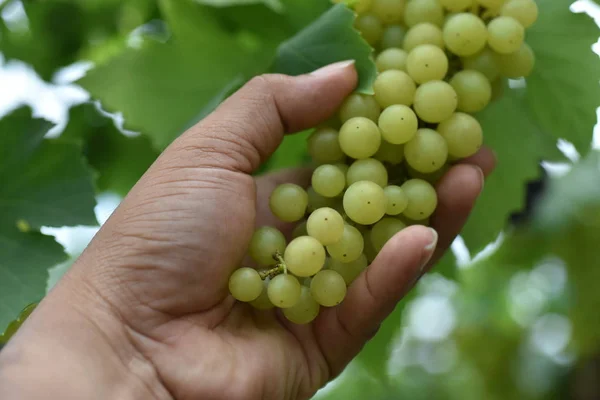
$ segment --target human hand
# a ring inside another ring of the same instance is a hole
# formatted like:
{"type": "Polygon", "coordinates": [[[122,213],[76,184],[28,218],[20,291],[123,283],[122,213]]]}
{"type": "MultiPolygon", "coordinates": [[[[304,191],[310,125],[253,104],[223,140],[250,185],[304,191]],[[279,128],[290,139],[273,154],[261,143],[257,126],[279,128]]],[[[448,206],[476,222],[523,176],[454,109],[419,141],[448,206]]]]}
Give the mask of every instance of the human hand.
{"type": "Polygon", "coordinates": [[[314,323],[302,327],[287,322],[274,311],[254,311],[249,305],[233,301],[227,290],[228,277],[242,262],[255,226],[273,225],[288,233],[292,227],[275,220],[268,208],[268,196],[278,183],[291,182],[307,186],[311,173],[301,169],[277,172],[254,179],[250,175],[279,146],[284,134],[312,127],[328,118],[355,87],[357,76],[352,64],[342,63],[301,77],[263,76],[251,81],[206,118],[175,141],[154,164],[117,209],[67,275],[43,301],[0,355],[0,398],[123,399],[307,399],[341,371],[375,333],[379,325],[422,274],[443,254],[463,225],[482,188],[484,177],[493,170],[494,158],[487,148],[452,168],[438,184],[439,204],[431,223],[435,231],[421,226],[410,226],[392,238],[365,272],[351,286],[342,305],[322,311],[314,323]]]}

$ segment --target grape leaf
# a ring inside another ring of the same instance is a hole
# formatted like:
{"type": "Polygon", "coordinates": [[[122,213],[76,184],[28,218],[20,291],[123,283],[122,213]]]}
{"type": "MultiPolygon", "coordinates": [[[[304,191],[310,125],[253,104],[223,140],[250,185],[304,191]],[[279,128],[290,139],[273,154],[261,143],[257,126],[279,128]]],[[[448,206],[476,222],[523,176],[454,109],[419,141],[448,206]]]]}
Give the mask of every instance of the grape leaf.
{"type": "Polygon", "coordinates": [[[540,11],[538,20],[527,32],[527,41],[535,52],[536,58],[535,68],[531,76],[527,78],[527,102],[541,127],[556,138],[563,138],[573,143],[581,154],[585,154],[590,149],[593,128],[596,123],[595,109],[600,105],[600,57],[592,51],[591,46],[598,40],[599,30],[592,18],[584,14],[575,14],[569,11],[572,0],[538,0],[540,11]]]}
{"type": "Polygon", "coordinates": [[[278,50],[273,69],[277,72],[292,75],[298,75],[309,72],[334,62],[352,59],[356,60],[356,67],[359,77],[358,92],[372,94],[372,85],[376,75],[376,67],[371,56],[372,49],[354,28],[354,12],[342,4],[338,4],[331,8],[319,18],[292,38],[281,44],[278,50]]]}

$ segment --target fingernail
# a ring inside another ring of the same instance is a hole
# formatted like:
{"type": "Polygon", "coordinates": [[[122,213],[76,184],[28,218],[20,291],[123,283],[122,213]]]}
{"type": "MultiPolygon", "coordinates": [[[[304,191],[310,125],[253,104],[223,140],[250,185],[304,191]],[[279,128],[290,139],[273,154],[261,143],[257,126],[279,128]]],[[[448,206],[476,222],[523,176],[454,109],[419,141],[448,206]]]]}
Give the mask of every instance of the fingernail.
{"type": "Polygon", "coordinates": [[[485,178],[484,174],[482,170],[479,166],[475,165],[472,165],[472,167],[476,170],[479,175],[481,187],[481,190],[482,192],[485,184],[485,178]]]}
{"type": "Polygon", "coordinates": [[[316,76],[325,76],[336,73],[337,71],[348,67],[354,64],[356,60],[345,60],[328,65],[314,71],[309,75],[316,76]]]}
{"type": "Polygon", "coordinates": [[[429,243],[424,247],[421,263],[421,270],[423,270],[430,260],[437,246],[438,239],[438,235],[437,231],[432,228],[428,228],[431,234],[431,238],[429,243]]]}

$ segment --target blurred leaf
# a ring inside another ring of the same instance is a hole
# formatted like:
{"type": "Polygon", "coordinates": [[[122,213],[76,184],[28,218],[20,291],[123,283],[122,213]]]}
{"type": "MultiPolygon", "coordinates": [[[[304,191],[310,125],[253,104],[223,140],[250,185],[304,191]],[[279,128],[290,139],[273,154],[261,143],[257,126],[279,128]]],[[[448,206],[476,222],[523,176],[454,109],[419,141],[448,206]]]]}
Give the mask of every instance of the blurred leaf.
{"type": "Polygon", "coordinates": [[[209,5],[215,7],[226,7],[239,5],[258,4],[263,4],[265,5],[274,11],[280,12],[283,8],[283,6],[280,0],[194,0],[200,4],[209,5]]]}
{"type": "Polygon", "coordinates": [[[595,111],[600,104],[600,57],[590,48],[598,39],[599,33],[598,28],[593,19],[584,13],[574,14],[568,10],[573,0],[538,0],[540,11],[538,20],[527,32],[527,41],[535,52],[536,64],[533,73],[527,80],[527,101],[542,128],[557,138],[563,138],[573,143],[581,154],[587,154],[592,140],[592,131],[597,119],[595,111]]]}
{"type": "Polygon", "coordinates": [[[358,92],[372,94],[372,85],[376,75],[376,68],[371,55],[372,49],[354,28],[354,12],[341,3],[331,8],[318,19],[295,36],[282,44],[279,48],[273,71],[290,75],[298,75],[311,72],[319,68],[335,62],[352,59],[356,61],[356,67],[359,77],[358,92]]]}

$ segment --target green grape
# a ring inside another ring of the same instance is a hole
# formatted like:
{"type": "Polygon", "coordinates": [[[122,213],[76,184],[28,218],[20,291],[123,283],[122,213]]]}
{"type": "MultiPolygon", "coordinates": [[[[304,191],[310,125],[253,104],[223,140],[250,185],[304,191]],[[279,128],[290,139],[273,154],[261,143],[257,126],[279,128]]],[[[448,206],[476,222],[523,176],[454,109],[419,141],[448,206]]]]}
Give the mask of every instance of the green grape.
{"type": "MultiPolygon", "coordinates": [[[[450,117],[456,109],[458,102],[457,94],[450,84],[443,81],[430,81],[421,85],[416,91],[415,95],[414,108],[417,116],[426,122],[433,123],[438,123],[450,117]]],[[[406,147],[405,154],[406,156],[406,147]]]]}
{"type": "Polygon", "coordinates": [[[492,92],[491,82],[480,72],[473,70],[469,70],[465,69],[455,74],[449,82],[455,91],[458,97],[458,101],[457,110],[465,112],[474,113],[482,110],[491,102],[492,92]]]}
{"type": "Polygon", "coordinates": [[[383,139],[378,151],[373,157],[378,160],[382,162],[386,162],[395,165],[400,164],[404,159],[404,146],[400,145],[392,144],[384,140],[383,139]]]}
{"type": "Polygon", "coordinates": [[[344,209],[349,218],[355,222],[364,225],[374,224],[385,215],[387,201],[382,187],[373,182],[367,181],[359,181],[349,186],[344,194],[343,203],[344,209]]]}
{"type": "Polygon", "coordinates": [[[364,232],[363,237],[364,243],[364,247],[363,251],[367,259],[368,263],[372,263],[375,259],[378,254],[377,250],[374,247],[371,240],[371,230],[364,232]]]}
{"type": "Polygon", "coordinates": [[[367,118],[375,122],[378,120],[381,110],[379,105],[373,96],[355,93],[348,96],[342,104],[339,111],[339,116],[342,123],[344,123],[352,118],[359,117],[367,118]]]}
{"type": "Polygon", "coordinates": [[[376,59],[376,65],[379,72],[383,72],[389,70],[399,70],[406,71],[406,64],[407,54],[404,50],[396,48],[388,48],[379,54],[376,59]]]}
{"type": "Polygon", "coordinates": [[[335,197],[342,193],[346,185],[345,177],[344,174],[337,166],[329,164],[325,164],[316,168],[313,173],[311,181],[312,187],[316,193],[329,198],[335,197]]]}
{"type": "Polygon", "coordinates": [[[330,197],[325,197],[319,194],[311,187],[307,189],[308,202],[307,211],[311,213],[317,209],[324,207],[329,207],[334,208],[334,207],[338,200],[334,198],[330,197]]]}
{"type": "Polygon", "coordinates": [[[499,10],[502,5],[505,1],[506,0],[476,0],[479,5],[491,10],[499,10]]]}
{"type": "Polygon", "coordinates": [[[327,307],[332,307],[341,303],[345,298],[347,291],[347,287],[343,277],[338,272],[331,270],[323,270],[313,277],[310,287],[311,294],[315,301],[321,305],[327,307]]]}
{"type": "Polygon", "coordinates": [[[381,107],[385,108],[395,104],[402,104],[408,106],[410,106],[413,102],[416,89],[416,85],[412,78],[404,71],[394,70],[388,70],[379,74],[376,79],[373,86],[375,98],[381,107]]]}
{"type": "Polygon", "coordinates": [[[302,236],[292,240],[288,245],[284,253],[283,258],[286,264],[288,271],[299,277],[307,277],[315,274],[322,269],[325,263],[326,254],[325,249],[321,243],[316,238],[309,236],[302,236]]]}
{"type": "Polygon", "coordinates": [[[487,40],[488,34],[486,27],[483,21],[475,15],[468,13],[459,13],[448,18],[443,28],[443,35],[445,44],[448,50],[459,56],[464,57],[476,54],[484,48],[487,40]]]}
{"type": "Polygon", "coordinates": [[[391,48],[401,48],[404,39],[405,33],[405,29],[401,26],[403,25],[395,24],[393,25],[389,25],[384,29],[381,41],[381,49],[385,50],[391,48]]]}
{"type": "Polygon", "coordinates": [[[439,0],[440,4],[447,10],[450,12],[454,13],[466,10],[467,9],[473,5],[473,0],[439,0]]]}
{"type": "Polygon", "coordinates": [[[312,296],[310,288],[302,285],[300,299],[293,307],[283,309],[283,313],[286,318],[294,324],[303,325],[311,322],[319,315],[320,309],[320,305],[316,302],[312,296]]]}
{"type": "Polygon", "coordinates": [[[374,0],[371,10],[371,12],[381,20],[385,24],[390,24],[397,23],[401,22],[404,10],[405,4],[405,0],[374,0]]]}
{"type": "Polygon", "coordinates": [[[286,240],[283,234],[276,228],[267,226],[263,226],[255,230],[250,242],[249,249],[249,254],[259,265],[266,266],[271,265],[275,263],[273,256],[276,252],[283,253],[286,245],[286,240]]]}
{"type": "Polygon", "coordinates": [[[345,154],[356,159],[360,159],[372,157],[378,151],[381,141],[381,135],[378,127],[372,120],[362,117],[355,117],[346,121],[340,130],[339,137],[340,145],[345,154]]]}
{"type": "Polygon", "coordinates": [[[271,279],[267,288],[267,292],[269,299],[273,305],[279,308],[283,308],[283,309],[292,307],[297,304],[301,296],[301,286],[298,280],[295,276],[288,274],[280,274],[271,279]]]}
{"type": "Polygon", "coordinates": [[[430,217],[436,209],[438,201],[435,189],[431,184],[424,180],[418,179],[412,179],[407,181],[401,186],[408,198],[408,204],[406,209],[404,210],[403,215],[410,219],[417,221],[425,219],[430,217]]]}
{"type": "Polygon", "coordinates": [[[529,76],[533,70],[535,63],[535,56],[533,51],[529,45],[524,42],[520,48],[516,52],[508,54],[496,54],[496,61],[501,74],[506,77],[514,79],[529,76]]]}
{"type": "Polygon", "coordinates": [[[306,219],[295,226],[294,230],[292,232],[292,237],[293,239],[301,236],[308,236],[307,225],[307,223],[306,219]]]}
{"type": "Polygon", "coordinates": [[[374,225],[371,231],[370,235],[370,239],[376,251],[380,252],[388,241],[397,233],[406,228],[406,225],[399,219],[391,217],[385,217],[374,225]]]}
{"type": "Polygon", "coordinates": [[[430,218],[428,218],[420,220],[414,220],[404,217],[406,216],[401,216],[400,219],[408,226],[420,225],[425,226],[430,226],[430,218]]]}
{"type": "Polygon", "coordinates": [[[313,160],[320,164],[335,163],[344,160],[345,156],[341,149],[339,144],[338,133],[336,130],[329,128],[319,128],[312,133],[308,140],[308,151],[313,160]]]}
{"type": "Polygon", "coordinates": [[[260,295],[254,300],[250,301],[250,305],[256,309],[261,310],[268,310],[274,308],[274,306],[270,300],[268,296],[268,286],[270,279],[268,278],[263,281],[263,289],[260,295]]]}
{"type": "Polygon", "coordinates": [[[363,37],[369,44],[373,46],[377,44],[381,38],[383,34],[383,25],[380,19],[376,16],[371,13],[365,13],[357,17],[355,21],[355,28],[361,33],[363,37]]]}
{"type": "Polygon", "coordinates": [[[348,287],[360,274],[363,271],[367,268],[368,263],[367,258],[363,252],[356,260],[346,263],[334,259],[330,259],[328,266],[328,269],[337,272],[344,280],[348,287]]]}
{"type": "Polygon", "coordinates": [[[506,16],[499,16],[488,23],[488,43],[491,49],[500,54],[507,54],[517,52],[523,43],[525,36],[525,28],[514,18],[506,16]]]}
{"type": "Polygon", "coordinates": [[[358,229],[348,224],[344,225],[344,232],[341,240],[331,245],[327,246],[327,251],[333,259],[343,262],[350,262],[357,259],[363,251],[364,245],[363,237],[358,229]]]}
{"type": "Polygon", "coordinates": [[[408,165],[414,169],[422,173],[431,173],[441,168],[447,160],[448,154],[448,148],[446,142],[442,136],[434,130],[426,128],[418,129],[416,136],[409,142],[405,146],[405,158],[408,165]]]}
{"type": "Polygon", "coordinates": [[[347,177],[347,184],[349,186],[358,181],[371,181],[383,187],[387,186],[388,178],[387,170],[381,162],[372,158],[368,158],[366,159],[357,160],[352,163],[348,170],[347,177]]]}
{"type": "Polygon", "coordinates": [[[310,236],[318,240],[324,246],[335,243],[342,239],[345,224],[342,216],[335,209],[324,207],[313,212],[309,217],[307,221],[307,231],[310,236]]]}
{"type": "Polygon", "coordinates": [[[429,44],[424,44],[415,48],[409,53],[406,64],[408,73],[415,82],[422,84],[429,81],[442,80],[448,71],[448,59],[443,50],[436,46],[429,44]]]}
{"type": "Polygon", "coordinates": [[[525,28],[527,28],[534,24],[538,17],[538,6],[534,0],[510,0],[503,5],[500,14],[503,16],[511,17],[515,19],[525,28]]]}
{"type": "Polygon", "coordinates": [[[338,163],[334,165],[336,166],[343,172],[346,177],[347,174],[347,170],[348,172],[349,166],[346,164],[342,163],[338,163]]]}
{"type": "Polygon", "coordinates": [[[359,14],[365,13],[367,11],[372,7],[373,1],[374,0],[333,0],[334,3],[343,3],[354,10],[359,14]]]}
{"type": "Polygon", "coordinates": [[[414,169],[409,166],[407,168],[408,172],[408,176],[411,178],[424,180],[432,184],[436,183],[445,175],[449,168],[449,164],[446,164],[439,169],[431,173],[422,173],[414,169]]]}
{"type": "Polygon", "coordinates": [[[486,47],[480,52],[474,55],[462,59],[464,69],[475,70],[480,72],[485,75],[487,79],[491,82],[498,78],[500,74],[499,68],[493,51],[486,47]]]}
{"type": "Polygon", "coordinates": [[[442,27],[444,20],[444,11],[438,0],[411,0],[406,5],[404,13],[404,22],[409,28],[421,23],[430,23],[442,27]]]}
{"type": "Polygon", "coordinates": [[[412,109],[405,105],[397,104],[387,107],[381,114],[379,120],[379,127],[383,139],[392,144],[404,144],[413,138],[418,128],[418,120],[416,115],[412,109]]]}
{"type": "Polygon", "coordinates": [[[408,30],[404,39],[403,47],[406,52],[410,52],[415,48],[421,45],[428,44],[436,46],[442,49],[444,48],[444,43],[442,30],[437,26],[433,24],[425,22],[426,23],[419,23],[408,30]]]}
{"type": "Polygon", "coordinates": [[[229,280],[229,290],[233,297],[238,300],[244,302],[248,302],[257,299],[263,290],[263,282],[258,272],[254,269],[245,267],[236,270],[231,276],[229,280]]]}
{"type": "Polygon", "coordinates": [[[395,216],[401,214],[406,208],[408,204],[408,198],[401,187],[396,185],[390,185],[384,188],[384,192],[387,200],[386,214],[395,216]]]}
{"type": "Polygon", "coordinates": [[[482,127],[478,121],[470,115],[465,113],[457,112],[448,119],[439,124],[437,130],[447,143],[449,155],[454,158],[459,159],[468,157],[476,153],[482,145],[483,141],[482,127]]]}
{"type": "Polygon", "coordinates": [[[269,200],[272,213],[281,220],[287,222],[295,222],[301,219],[305,214],[308,203],[308,196],[305,190],[301,187],[297,185],[289,183],[285,183],[276,187],[272,193],[269,200]]]}

